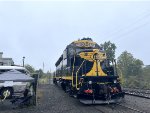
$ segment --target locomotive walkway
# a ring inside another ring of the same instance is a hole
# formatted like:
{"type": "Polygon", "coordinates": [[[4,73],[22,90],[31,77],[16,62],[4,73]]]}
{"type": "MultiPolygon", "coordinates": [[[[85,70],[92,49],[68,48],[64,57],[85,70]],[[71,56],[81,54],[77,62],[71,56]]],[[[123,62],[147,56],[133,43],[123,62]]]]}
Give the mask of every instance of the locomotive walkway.
{"type": "Polygon", "coordinates": [[[149,113],[150,111],[150,103],[149,99],[147,99],[131,96],[126,96],[125,99],[124,103],[121,103],[121,105],[86,105],[82,104],[76,99],[71,97],[67,94],[59,87],[56,86],[52,84],[48,85],[41,85],[39,86],[38,97],[38,105],[35,107],[26,107],[22,109],[18,108],[14,109],[12,109],[11,105],[6,103],[2,104],[0,104],[0,113],[140,113],[149,113]]]}

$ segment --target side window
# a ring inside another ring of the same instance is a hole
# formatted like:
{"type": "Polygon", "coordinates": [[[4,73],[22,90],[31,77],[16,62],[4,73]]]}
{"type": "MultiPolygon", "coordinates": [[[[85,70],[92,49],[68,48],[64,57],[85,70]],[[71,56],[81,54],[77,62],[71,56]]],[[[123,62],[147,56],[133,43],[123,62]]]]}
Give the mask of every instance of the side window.
{"type": "Polygon", "coordinates": [[[0,74],[5,72],[10,71],[10,69],[0,69],[0,74]]]}
{"type": "Polygon", "coordinates": [[[65,49],[63,53],[63,67],[66,67],[67,65],[67,49],[65,49]]]}
{"type": "Polygon", "coordinates": [[[69,48],[68,52],[69,56],[74,55],[74,51],[75,52],[73,48],[69,48]]]}

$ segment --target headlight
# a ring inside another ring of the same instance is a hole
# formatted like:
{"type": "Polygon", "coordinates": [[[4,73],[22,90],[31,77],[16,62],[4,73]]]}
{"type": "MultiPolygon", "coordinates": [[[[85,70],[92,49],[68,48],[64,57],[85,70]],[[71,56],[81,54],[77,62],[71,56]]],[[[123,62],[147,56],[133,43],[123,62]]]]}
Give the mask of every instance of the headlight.
{"type": "Polygon", "coordinates": [[[92,81],[87,82],[90,84],[92,84],[92,81]]]}
{"type": "Polygon", "coordinates": [[[117,80],[114,80],[114,83],[117,83],[117,80]]]}

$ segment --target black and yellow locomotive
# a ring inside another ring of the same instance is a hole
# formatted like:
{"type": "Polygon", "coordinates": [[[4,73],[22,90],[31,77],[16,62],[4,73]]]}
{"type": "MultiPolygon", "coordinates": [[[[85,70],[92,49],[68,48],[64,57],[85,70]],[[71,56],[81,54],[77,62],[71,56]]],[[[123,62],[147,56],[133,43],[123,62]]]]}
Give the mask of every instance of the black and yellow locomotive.
{"type": "Polygon", "coordinates": [[[116,69],[116,64],[114,60],[107,59],[106,53],[105,53],[97,43],[93,42],[91,38],[83,38],[83,39],[76,41],[73,42],[67,46],[63,53],[58,60],[55,65],[56,65],[56,72],[54,76],[53,81],[55,84],[60,84],[63,89],[71,95],[76,95],[76,96],[82,103],[87,104],[115,103],[121,101],[124,96],[124,92],[122,92],[122,91],[116,69]]]}

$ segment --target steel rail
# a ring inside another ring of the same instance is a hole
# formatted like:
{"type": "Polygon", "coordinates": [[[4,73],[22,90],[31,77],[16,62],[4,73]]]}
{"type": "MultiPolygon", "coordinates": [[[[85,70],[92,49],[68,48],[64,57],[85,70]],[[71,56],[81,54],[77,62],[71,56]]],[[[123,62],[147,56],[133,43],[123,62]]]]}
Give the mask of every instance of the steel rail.
{"type": "Polygon", "coordinates": [[[147,113],[147,112],[136,109],[131,107],[127,106],[117,103],[116,104],[118,105],[131,110],[141,113],[147,113]]]}
{"type": "Polygon", "coordinates": [[[142,95],[140,95],[136,93],[131,92],[133,93],[127,92],[124,93],[127,95],[129,95],[139,97],[143,98],[150,99],[150,96],[142,95]]]}

